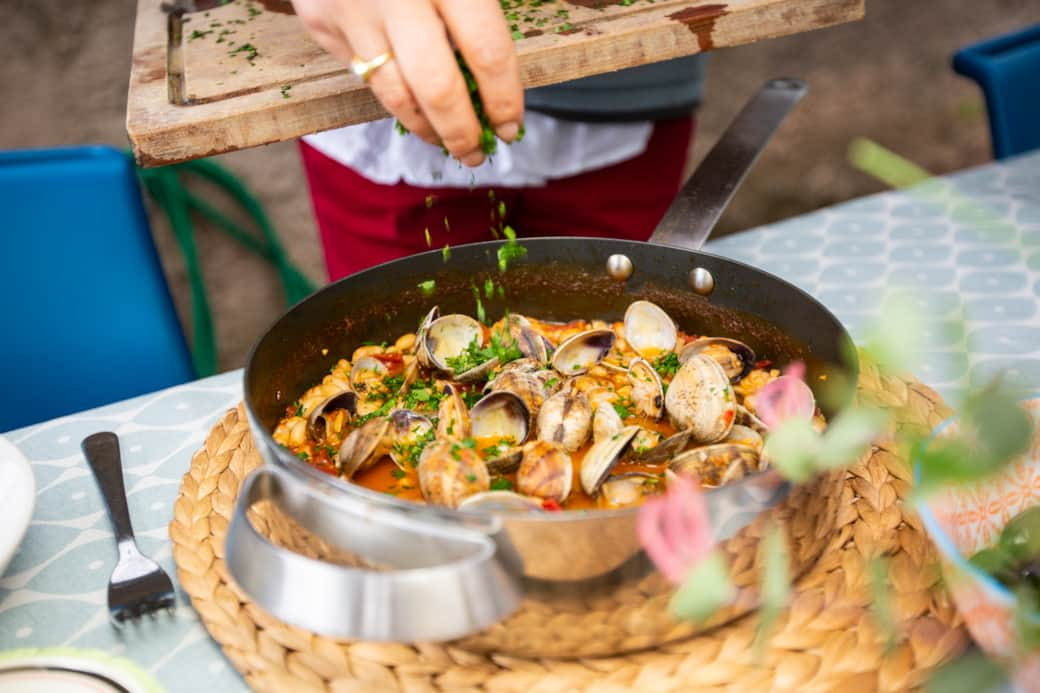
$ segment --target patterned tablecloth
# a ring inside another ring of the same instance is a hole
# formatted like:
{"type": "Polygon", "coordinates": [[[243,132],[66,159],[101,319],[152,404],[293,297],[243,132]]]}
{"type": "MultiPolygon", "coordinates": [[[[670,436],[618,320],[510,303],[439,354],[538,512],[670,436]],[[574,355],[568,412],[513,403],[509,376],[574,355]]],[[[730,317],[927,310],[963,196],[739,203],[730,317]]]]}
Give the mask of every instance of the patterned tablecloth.
{"type": "MultiPolygon", "coordinates": [[[[954,394],[958,385],[999,369],[1009,369],[1014,377],[1040,390],[1040,153],[944,177],[918,189],[876,195],[713,242],[709,250],[760,266],[801,286],[833,310],[857,337],[878,309],[882,289],[907,284],[928,317],[922,326],[929,338],[929,357],[917,376],[947,395],[954,394]],[[967,345],[945,328],[963,310],[968,318],[967,345]]],[[[242,398],[241,370],[7,433],[8,437],[32,463],[38,492],[36,508],[26,538],[0,582],[0,649],[60,646],[99,649],[131,659],[154,674],[169,691],[242,690],[246,687],[201,626],[182,593],[176,612],[118,630],[109,625],[105,603],[107,580],[116,559],[112,534],[98,491],[79,449],[81,438],[103,429],[120,434],[131,514],[141,548],[175,575],[167,529],[179,484],[193,454],[220,416],[242,398]]]]}

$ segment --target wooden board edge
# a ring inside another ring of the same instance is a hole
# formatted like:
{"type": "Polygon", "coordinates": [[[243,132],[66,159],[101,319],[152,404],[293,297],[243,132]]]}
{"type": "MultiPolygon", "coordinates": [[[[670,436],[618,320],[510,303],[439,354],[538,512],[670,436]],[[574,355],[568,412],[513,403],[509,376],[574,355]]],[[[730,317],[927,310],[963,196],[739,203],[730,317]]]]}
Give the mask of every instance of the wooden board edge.
{"type": "MultiPolygon", "coordinates": [[[[276,90],[237,97],[240,109],[233,115],[213,116],[224,105],[220,103],[183,107],[167,102],[164,79],[159,86],[155,77],[160,68],[165,75],[165,36],[154,27],[166,25],[155,17],[162,14],[157,0],[139,0],[128,102],[151,103],[151,109],[134,109],[128,105],[126,128],[136,160],[143,168],[166,165],[296,138],[308,134],[385,117],[386,112],[367,89],[358,89],[347,76],[336,76],[294,87],[294,98],[284,99],[276,90]]],[[[591,37],[580,45],[558,46],[520,65],[526,86],[540,86],[572,78],[564,73],[547,74],[544,65],[553,60],[580,63],[584,74],[596,74],[646,64],[645,56],[649,51],[660,61],[701,53],[700,37],[678,22],[623,36],[591,37]],[[629,56],[619,61],[618,54],[629,56]]],[[[763,13],[790,10],[795,20],[767,34],[741,34],[739,24],[715,43],[713,48],[735,47],[764,39],[792,35],[809,30],[826,28],[861,19],[865,12],[865,0],[787,0],[750,11],[763,13]]]]}

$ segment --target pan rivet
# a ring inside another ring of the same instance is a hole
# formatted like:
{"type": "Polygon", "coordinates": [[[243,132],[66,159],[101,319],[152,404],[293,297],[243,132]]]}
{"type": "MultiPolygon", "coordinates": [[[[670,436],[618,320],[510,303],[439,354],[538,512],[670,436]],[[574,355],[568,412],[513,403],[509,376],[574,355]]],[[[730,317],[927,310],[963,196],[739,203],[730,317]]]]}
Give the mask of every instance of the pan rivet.
{"type": "Polygon", "coordinates": [[[607,258],[607,271],[610,277],[617,281],[626,281],[632,274],[634,270],[633,264],[629,257],[623,254],[613,254],[607,258]]]}
{"type": "Polygon", "coordinates": [[[713,291],[715,287],[715,283],[712,274],[706,269],[702,267],[698,267],[690,270],[688,277],[689,283],[692,289],[697,293],[704,296],[710,295],[713,291]]]}

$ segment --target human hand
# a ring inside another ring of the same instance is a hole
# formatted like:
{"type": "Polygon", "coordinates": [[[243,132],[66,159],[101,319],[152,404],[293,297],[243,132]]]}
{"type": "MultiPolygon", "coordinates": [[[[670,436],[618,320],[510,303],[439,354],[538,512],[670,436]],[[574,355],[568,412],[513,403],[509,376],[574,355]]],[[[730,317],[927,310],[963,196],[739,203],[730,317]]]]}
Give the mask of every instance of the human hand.
{"type": "Polygon", "coordinates": [[[497,0],[292,0],[297,13],[318,44],[347,63],[356,54],[361,60],[372,60],[390,50],[394,58],[370,73],[369,84],[382,105],[410,131],[430,143],[441,145],[467,166],[477,166],[485,160],[480,144],[481,128],[454,53],[453,42],[471,70],[478,87],[485,112],[498,137],[508,143],[517,139],[523,115],[523,94],[513,41],[497,0]]]}

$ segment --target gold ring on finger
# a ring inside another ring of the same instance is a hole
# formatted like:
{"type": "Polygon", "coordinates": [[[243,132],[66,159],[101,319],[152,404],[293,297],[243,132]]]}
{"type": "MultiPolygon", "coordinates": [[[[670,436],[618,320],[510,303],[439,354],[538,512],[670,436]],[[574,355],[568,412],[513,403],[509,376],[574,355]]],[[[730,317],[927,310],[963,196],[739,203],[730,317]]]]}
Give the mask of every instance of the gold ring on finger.
{"type": "Polygon", "coordinates": [[[361,59],[356,55],[351,58],[350,67],[353,73],[367,83],[370,79],[373,73],[388,62],[393,59],[393,55],[391,51],[387,51],[367,61],[361,59]]]}

